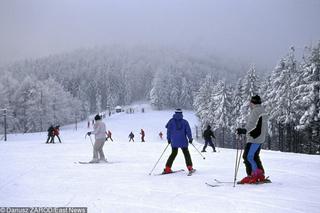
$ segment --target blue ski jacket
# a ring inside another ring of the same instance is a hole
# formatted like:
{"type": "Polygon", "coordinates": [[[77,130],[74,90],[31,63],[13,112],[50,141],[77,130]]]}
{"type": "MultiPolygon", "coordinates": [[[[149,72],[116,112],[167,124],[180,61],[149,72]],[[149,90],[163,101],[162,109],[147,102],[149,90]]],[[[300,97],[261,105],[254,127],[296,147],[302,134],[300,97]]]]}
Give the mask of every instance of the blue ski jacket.
{"type": "Polygon", "coordinates": [[[188,141],[192,139],[192,135],[190,127],[188,121],[184,119],[182,113],[175,113],[171,119],[170,119],[166,125],[167,131],[167,140],[171,142],[171,146],[174,148],[183,148],[188,147],[188,141]]]}

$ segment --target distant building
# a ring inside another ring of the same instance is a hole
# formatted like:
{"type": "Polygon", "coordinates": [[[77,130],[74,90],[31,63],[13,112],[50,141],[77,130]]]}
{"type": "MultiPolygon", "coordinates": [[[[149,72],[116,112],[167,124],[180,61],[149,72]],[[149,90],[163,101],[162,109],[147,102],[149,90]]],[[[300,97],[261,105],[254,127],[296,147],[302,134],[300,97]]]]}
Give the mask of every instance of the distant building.
{"type": "Polygon", "coordinates": [[[122,110],[121,106],[116,106],[115,109],[116,113],[118,113],[122,112],[122,110]]]}

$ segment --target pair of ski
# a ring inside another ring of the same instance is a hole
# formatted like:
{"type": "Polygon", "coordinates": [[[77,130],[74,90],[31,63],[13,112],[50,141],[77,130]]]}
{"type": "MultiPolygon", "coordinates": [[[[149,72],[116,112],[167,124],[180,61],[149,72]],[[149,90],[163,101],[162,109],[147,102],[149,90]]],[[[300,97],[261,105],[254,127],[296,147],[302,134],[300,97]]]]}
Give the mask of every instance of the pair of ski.
{"type": "MultiPolygon", "coordinates": [[[[179,169],[181,170],[175,170],[169,173],[161,172],[163,173],[155,174],[158,175],[166,175],[182,172],[186,170],[182,169],[179,169]]],[[[190,176],[197,171],[195,169],[194,170],[193,168],[190,172],[189,170],[187,176],[190,176]]]]}
{"type": "MultiPolygon", "coordinates": [[[[221,181],[217,179],[214,179],[215,183],[211,183],[205,182],[206,185],[210,187],[217,187],[222,186],[226,184],[232,184],[235,182],[229,181],[221,181]]],[[[248,184],[244,184],[239,181],[238,180],[237,184],[244,185],[256,185],[268,183],[272,183],[270,179],[269,180],[269,176],[267,177],[266,177],[264,181],[262,181],[254,183],[248,184]]]]}

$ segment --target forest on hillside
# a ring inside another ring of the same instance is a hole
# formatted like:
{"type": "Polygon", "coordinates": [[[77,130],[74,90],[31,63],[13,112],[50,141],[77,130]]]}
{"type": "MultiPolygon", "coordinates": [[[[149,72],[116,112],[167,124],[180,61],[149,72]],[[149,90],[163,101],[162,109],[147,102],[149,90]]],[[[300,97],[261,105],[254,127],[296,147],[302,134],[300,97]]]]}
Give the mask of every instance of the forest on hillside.
{"type": "MultiPolygon", "coordinates": [[[[265,75],[253,65],[247,67],[227,60],[223,60],[211,54],[189,54],[169,48],[157,48],[135,47],[127,48],[116,46],[109,46],[78,50],[73,52],[17,62],[11,65],[1,68],[0,91],[0,109],[7,109],[8,116],[7,120],[8,132],[25,132],[45,131],[50,124],[56,124],[63,125],[87,119],[89,115],[113,108],[118,105],[127,105],[137,101],[149,101],[154,108],[159,110],[178,107],[195,111],[201,122],[201,131],[208,123],[214,127],[217,138],[217,143],[222,147],[235,147],[234,129],[243,125],[249,112],[248,103],[251,96],[256,94],[260,95],[269,115],[269,136],[264,148],[292,152],[308,153],[313,154],[319,152],[319,128],[320,43],[307,48],[301,59],[296,57],[294,47],[290,48],[288,54],[281,58],[275,68],[265,75]]],[[[0,120],[0,128],[5,124],[0,120]]],[[[0,133],[4,133],[2,127],[0,133]]]]}

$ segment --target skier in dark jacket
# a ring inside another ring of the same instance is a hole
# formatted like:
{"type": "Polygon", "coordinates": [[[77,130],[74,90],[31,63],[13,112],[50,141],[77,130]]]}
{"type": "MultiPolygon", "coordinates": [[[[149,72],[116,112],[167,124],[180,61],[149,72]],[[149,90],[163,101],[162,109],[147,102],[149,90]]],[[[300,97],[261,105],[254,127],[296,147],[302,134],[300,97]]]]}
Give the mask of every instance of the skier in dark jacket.
{"type": "Polygon", "coordinates": [[[48,137],[46,143],[50,143],[54,143],[54,128],[52,124],[48,129],[47,132],[48,130],[48,137]],[[50,139],[50,142],[49,141],[50,139]]]}
{"type": "Polygon", "coordinates": [[[215,138],[215,137],[210,125],[208,125],[206,130],[205,130],[203,134],[203,138],[205,139],[205,144],[203,148],[202,152],[206,152],[206,148],[208,145],[208,144],[213,148],[213,152],[217,152],[216,151],[215,147],[212,141],[212,138],[216,139],[215,138]]]}
{"type": "Polygon", "coordinates": [[[134,136],[133,132],[130,132],[129,137],[130,138],[129,141],[130,143],[131,139],[134,143],[134,136]]]}
{"type": "Polygon", "coordinates": [[[177,109],[174,114],[173,117],[169,121],[166,126],[167,130],[167,139],[169,144],[171,144],[172,150],[172,152],[168,159],[166,163],[166,166],[163,172],[164,174],[172,172],[171,168],[174,160],[178,152],[178,148],[181,148],[183,152],[185,159],[186,164],[189,171],[194,171],[192,162],[190,154],[188,148],[188,143],[192,143],[193,140],[191,130],[189,124],[187,120],[183,119],[183,115],[181,109],[177,109]]]}

